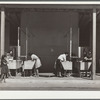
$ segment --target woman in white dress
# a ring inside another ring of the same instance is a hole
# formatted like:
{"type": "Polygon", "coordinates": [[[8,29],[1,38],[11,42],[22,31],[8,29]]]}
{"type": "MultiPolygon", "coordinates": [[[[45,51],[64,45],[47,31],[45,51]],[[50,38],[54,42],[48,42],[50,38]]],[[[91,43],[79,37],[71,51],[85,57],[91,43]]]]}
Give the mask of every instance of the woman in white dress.
{"type": "Polygon", "coordinates": [[[35,61],[34,70],[35,76],[39,76],[39,70],[38,70],[42,65],[40,59],[37,55],[33,54],[31,54],[31,60],[34,61],[35,61]]]}

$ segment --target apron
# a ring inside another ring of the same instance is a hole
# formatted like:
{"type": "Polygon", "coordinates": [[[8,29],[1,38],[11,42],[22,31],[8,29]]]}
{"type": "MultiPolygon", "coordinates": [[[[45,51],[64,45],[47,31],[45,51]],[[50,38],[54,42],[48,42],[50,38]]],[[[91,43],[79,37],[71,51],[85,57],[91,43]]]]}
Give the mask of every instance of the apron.
{"type": "Polygon", "coordinates": [[[42,65],[41,62],[39,58],[37,60],[36,58],[35,67],[36,68],[42,67],[40,66],[42,65]]]}

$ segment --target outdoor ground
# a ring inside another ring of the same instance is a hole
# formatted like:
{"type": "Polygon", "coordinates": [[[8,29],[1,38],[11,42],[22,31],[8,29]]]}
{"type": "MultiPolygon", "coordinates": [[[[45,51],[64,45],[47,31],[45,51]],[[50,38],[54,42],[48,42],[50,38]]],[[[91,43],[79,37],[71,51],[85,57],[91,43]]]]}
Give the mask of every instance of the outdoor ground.
{"type": "Polygon", "coordinates": [[[100,74],[98,74],[96,75],[96,79],[94,80],[89,79],[91,78],[83,77],[84,78],[78,77],[72,77],[72,76],[60,78],[61,77],[56,77],[51,73],[40,73],[40,77],[32,77],[34,76],[28,77],[22,77],[19,75],[18,74],[15,78],[15,76],[11,78],[7,78],[6,81],[6,83],[2,82],[1,84],[0,82],[0,90],[40,90],[38,91],[43,90],[76,90],[74,91],[80,90],[84,91],[85,90],[96,90],[96,91],[100,90],[100,74]]]}

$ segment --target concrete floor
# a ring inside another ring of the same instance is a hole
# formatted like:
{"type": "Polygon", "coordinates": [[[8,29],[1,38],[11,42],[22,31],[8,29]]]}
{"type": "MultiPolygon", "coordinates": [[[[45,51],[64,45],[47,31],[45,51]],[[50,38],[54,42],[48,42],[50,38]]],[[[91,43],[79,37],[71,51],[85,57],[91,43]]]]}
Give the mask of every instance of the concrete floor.
{"type": "Polygon", "coordinates": [[[45,90],[76,90],[74,91],[80,90],[82,91],[86,90],[90,91],[88,90],[94,90],[99,91],[100,89],[100,75],[98,74],[96,75],[96,79],[94,80],[89,79],[91,78],[85,77],[82,78],[78,77],[71,77],[73,76],[65,77],[61,77],[63,78],[52,76],[54,75],[50,74],[49,75],[48,77],[48,73],[46,73],[42,74],[44,73],[40,74],[40,77],[32,77],[34,76],[28,77],[22,77],[19,75],[15,76],[17,77],[8,78],[6,79],[6,83],[2,82],[1,84],[0,82],[0,90],[40,90],[38,91],[45,90]]]}

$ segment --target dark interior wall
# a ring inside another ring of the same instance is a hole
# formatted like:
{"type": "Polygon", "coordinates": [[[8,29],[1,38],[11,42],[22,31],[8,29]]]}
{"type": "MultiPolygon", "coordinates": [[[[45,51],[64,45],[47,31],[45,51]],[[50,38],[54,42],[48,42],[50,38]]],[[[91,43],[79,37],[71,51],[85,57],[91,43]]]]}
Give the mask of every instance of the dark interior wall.
{"type": "Polygon", "coordinates": [[[15,25],[14,23],[10,23],[10,46],[17,46],[18,33],[18,26],[15,22],[15,25]]]}
{"type": "MultiPolygon", "coordinates": [[[[57,58],[60,54],[65,52],[65,51],[69,52],[69,37],[71,24],[72,24],[73,34],[73,52],[76,56],[78,53],[78,13],[74,12],[23,12],[21,16],[21,28],[25,31],[27,26],[28,32],[28,52],[32,52],[39,56],[41,59],[42,65],[43,65],[40,70],[42,72],[51,72],[53,71],[54,63],[57,58]]],[[[26,50],[25,41],[25,33],[21,32],[21,54],[24,55],[25,55],[25,48],[26,50]]]]}
{"type": "MultiPolygon", "coordinates": [[[[0,40],[1,38],[1,24],[0,26],[0,40]]],[[[0,51],[1,49],[1,39],[0,41],[0,51]]],[[[1,22],[1,13],[0,15],[0,24],[1,22]]],[[[1,51],[0,54],[1,55],[1,51]]],[[[0,57],[1,59],[1,56],[0,57]]]]}
{"type": "Polygon", "coordinates": [[[90,47],[91,45],[91,39],[92,31],[91,33],[92,27],[92,22],[91,24],[92,18],[90,15],[90,13],[86,14],[84,13],[80,13],[80,17],[81,15],[82,17],[80,21],[79,27],[80,31],[79,38],[79,46],[84,47],[90,47]]]}
{"type": "Polygon", "coordinates": [[[96,56],[96,62],[97,66],[96,69],[97,67],[97,72],[100,72],[100,23],[97,22],[97,33],[96,44],[97,42],[96,49],[97,53],[96,56]]]}
{"type": "Polygon", "coordinates": [[[100,13],[97,17],[97,21],[96,30],[96,72],[100,72],[100,13]]]}
{"type": "Polygon", "coordinates": [[[10,23],[7,21],[6,20],[5,29],[6,27],[5,32],[5,52],[8,52],[10,48],[10,23]]]}
{"type": "Polygon", "coordinates": [[[71,24],[72,28],[72,53],[74,56],[78,56],[78,52],[79,42],[79,31],[78,33],[79,25],[79,16],[78,12],[76,13],[72,13],[70,14],[71,18],[70,19],[70,23],[67,24],[71,24]]]}

